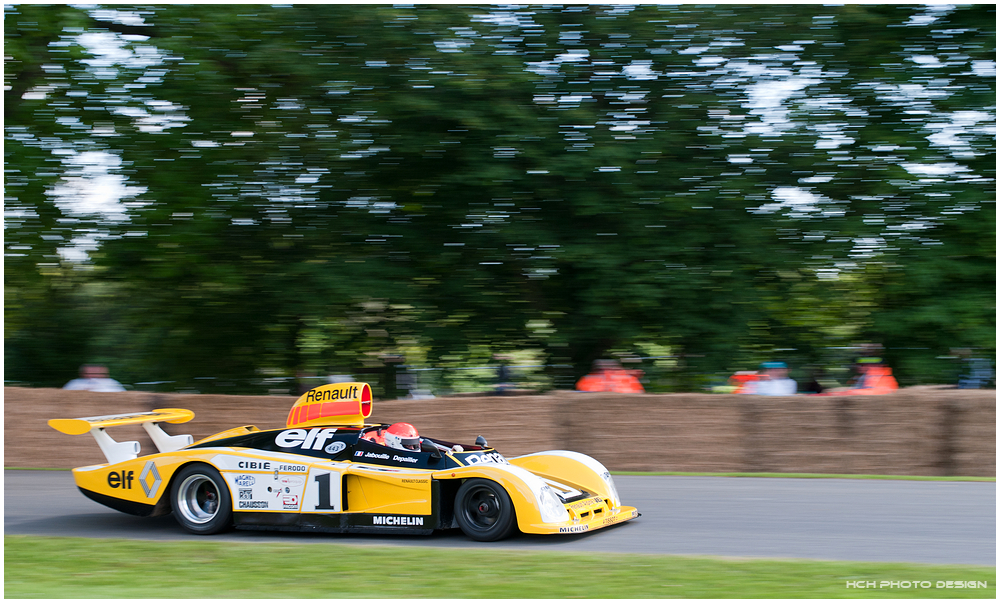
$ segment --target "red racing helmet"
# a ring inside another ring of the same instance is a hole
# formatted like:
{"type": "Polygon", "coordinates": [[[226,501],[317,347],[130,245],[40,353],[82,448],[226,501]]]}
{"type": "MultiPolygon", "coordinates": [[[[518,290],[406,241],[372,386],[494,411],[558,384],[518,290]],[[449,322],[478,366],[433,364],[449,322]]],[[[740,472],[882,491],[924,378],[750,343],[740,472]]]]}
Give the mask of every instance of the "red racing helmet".
{"type": "Polygon", "coordinates": [[[418,432],[415,427],[408,423],[395,423],[386,430],[384,437],[385,445],[396,449],[414,451],[420,451],[420,438],[418,432]]]}

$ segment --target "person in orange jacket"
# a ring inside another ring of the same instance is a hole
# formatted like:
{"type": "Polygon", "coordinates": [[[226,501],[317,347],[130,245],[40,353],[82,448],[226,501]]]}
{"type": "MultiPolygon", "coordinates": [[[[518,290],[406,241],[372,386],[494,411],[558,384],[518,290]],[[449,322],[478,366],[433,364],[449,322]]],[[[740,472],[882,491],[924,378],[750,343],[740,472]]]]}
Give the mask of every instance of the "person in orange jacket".
{"type": "Polygon", "coordinates": [[[898,389],[898,385],[889,367],[884,364],[880,358],[862,358],[857,361],[860,374],[853,388],[838,393],[844,395],[878,395],[885,394],[898,389]]]}
{"type": "Polygon", "coordinates": [[[761,375],[756,371],[738,371],[728,379],[730,386],[734,388],[731,393],[739,394],[748,393],[754,384],[761,379],[761,375]]]}
{"type": "Polygon", "coordinates": [[[595,392],[644,393],[644,389],[637,376],[642,372],[623,369],[618,362],[613,360],[599,360],[594,362],[594,372],[582,377],[575,386],[578,391],[595,392]]]}

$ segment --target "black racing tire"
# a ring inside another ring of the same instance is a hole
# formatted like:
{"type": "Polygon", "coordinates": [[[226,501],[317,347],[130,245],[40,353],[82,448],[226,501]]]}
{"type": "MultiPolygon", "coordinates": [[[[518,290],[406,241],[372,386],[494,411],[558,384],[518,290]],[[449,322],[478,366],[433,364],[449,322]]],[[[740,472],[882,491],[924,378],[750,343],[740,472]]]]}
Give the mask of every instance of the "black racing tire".
{"type": "Polygon", "coordinates": [[[223,532],[232,526],[232,499],[227,485],[219,472],[207,464],[197,463],[183,467],[174,477],[171,493],[171,503],[174,516],[182,527],[193,534],[208,535],[223,532]]]}
{"type": "Polygon", "coordinates": [[[455,501],[455,516],[460,527],[467,536],[478,541],[497,541],[510,536],[515,530],[517,525],[513,503],[504,488],[494,481],[478,478],[473,478],[466,481],[458,490],[455,501]]]}

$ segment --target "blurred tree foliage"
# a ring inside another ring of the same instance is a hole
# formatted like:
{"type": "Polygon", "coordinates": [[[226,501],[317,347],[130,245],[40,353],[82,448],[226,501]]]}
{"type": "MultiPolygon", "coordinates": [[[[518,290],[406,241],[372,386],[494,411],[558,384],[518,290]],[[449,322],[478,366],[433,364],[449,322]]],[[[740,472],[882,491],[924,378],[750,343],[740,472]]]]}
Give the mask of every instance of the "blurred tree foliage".
{"type": "Polygon", "coordinates": [[[903,383],[935,382],[942,375],[939,357],[955,346],[995,352],[995,8],[991,5],[548,6],[230,5],[5,6],[5,379],[55,387],[70,379],[81,362],[105,362],[124,383],[167,380],[190,387],[205,376],[247,392],[298,374],[360,373],[398,362],[436,366],[489,362],[481,353],[528,350],[549,365],[546,384],[569,384],[600,357],[670,352],[645,365],[657,389],[690,389],[715,376],[779,357],[797,366],[833,366],[851,344],[879,342],[903,383]]]}

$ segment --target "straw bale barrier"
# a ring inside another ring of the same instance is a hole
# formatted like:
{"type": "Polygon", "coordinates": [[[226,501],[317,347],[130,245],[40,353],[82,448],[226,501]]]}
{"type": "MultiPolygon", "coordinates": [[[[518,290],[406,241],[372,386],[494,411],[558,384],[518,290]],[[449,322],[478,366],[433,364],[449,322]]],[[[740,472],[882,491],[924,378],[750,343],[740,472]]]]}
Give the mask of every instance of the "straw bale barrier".
{"type": "MultiPolygon", "coordinates": [[[[569,449],[592,455],[612,470],[653,471],[825,473],[943,476],[996,476],[996,390],[964,390],[917,386],[882,396],[821,396],[772,397],[696,394],[631,395],[559,391],[537,396],[479,396],[375,402],[372,422],[408,421],[429,436],[469,444],[480,434],[507,457],[550,449],[569,449]]],[[[197,416],[188,424],[162,426],[169,434],[191,433],[195,440],[235,426],[253,424],[262,429],[282,427],[295,397],[164,394],[137,392],[102,393],[5,387],[5,467],[67,468],[106,462],[90,435],[68,436],[54,431],[45,422],[51,418],[70,418],[167,408],[188,408],[197,416]]],[[[140,426],[124,426],[108,430],[116,440],[139,440],[144,455],[156,450],[140,426]]]]}

